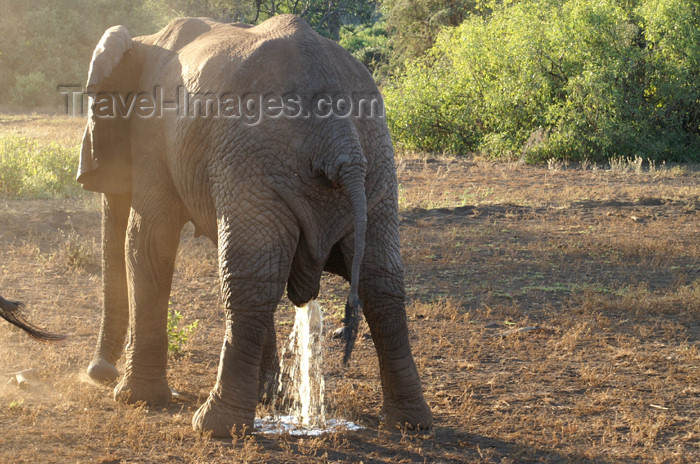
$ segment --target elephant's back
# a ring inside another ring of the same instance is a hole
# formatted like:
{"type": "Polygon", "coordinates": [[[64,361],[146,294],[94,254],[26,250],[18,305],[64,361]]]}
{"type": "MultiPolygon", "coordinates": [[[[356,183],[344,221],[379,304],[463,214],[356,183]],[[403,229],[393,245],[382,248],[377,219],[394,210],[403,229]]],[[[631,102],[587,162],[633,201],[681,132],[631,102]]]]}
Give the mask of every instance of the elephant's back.
{"type": "Polygon", "coordinates": [[[289,48],[284,45],[298,45],[304,43],[314,46],[317,38],[320,38],[306,22],[293,15],[278,15],[256,26],[243,23],[234,23],[226,24],[202,18],[181,18],[175,20],[153,37],[157,37],[155,44],[179,54],[183,63],[207,57],[223,57],[233,64],[242,63],[257,56],[263,49],[267,59],[275,59],[280,62],[291,58],[283,53],[289,48]]]}
{"type": "Polygon", "coordinates": [[[238,23],[226,24],[199,18],[177,18],[157,34],[147,37],[149,42],[161,48],[171,50],[178,57],[173,64],[180,68],[183,83],[190,91],[261,92],[298,92],[302,91],[319,92],[356,90],[357,86],[375,88],[374,82],[366,68],[341,47],[316,33],[305,21],[294,15],[278,15],[256,26],[238,23]],[[350,88],[339,88],[338,83],[348,83],[341,86],[350,88]],[[246,90],[241,88],[245,82],[246,90]]]}

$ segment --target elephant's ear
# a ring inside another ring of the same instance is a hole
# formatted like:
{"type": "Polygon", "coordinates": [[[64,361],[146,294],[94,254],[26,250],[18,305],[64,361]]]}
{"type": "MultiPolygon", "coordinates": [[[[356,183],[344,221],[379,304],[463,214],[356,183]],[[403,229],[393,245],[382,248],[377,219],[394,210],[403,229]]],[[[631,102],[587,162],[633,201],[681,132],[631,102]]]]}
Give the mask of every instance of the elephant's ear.
{"type": "Polygon", "coordinates": [[[86,89],[89,94],[89,102],[88,119],[82,143],[80,162],[77,179],[85,189],[110,194],[119,194],[131,191],[131,154],[128,122],[118,115],[114,117],[99,117],[94,114],[93,108],[95,101],[94,95],[102,92],[106,95],[114,95],[124,89],[121,84],[131,81],[130,76],[119,76],[120,70],[129,68],[120,65],[133,46],[131,35],[124,26],[115,26],[106,30],[94,51],[90,65],[86,89]],[[105,88],[108,81],[115,88],[105,88]]]}
{"type": "Polygon", "coordinates": [[[132,49],[132,39],[129,32],[124,26],[118,25],[107,29],[94,50],[88,73],[87,90],[88,93],[98,91],[100,86],[110,75],[120,62],[126,52],[132,49]]]}

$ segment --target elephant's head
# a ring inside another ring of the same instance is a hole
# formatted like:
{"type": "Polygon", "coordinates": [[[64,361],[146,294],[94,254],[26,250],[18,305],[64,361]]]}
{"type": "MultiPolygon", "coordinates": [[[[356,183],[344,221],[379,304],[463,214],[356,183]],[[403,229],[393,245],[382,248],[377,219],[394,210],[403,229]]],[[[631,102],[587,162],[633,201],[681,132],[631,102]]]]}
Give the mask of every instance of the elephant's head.
{"type": "Polygon", "coordinates": [[[88,190],[112,194],[125,193],[131,191],[131,151],[128,120],[118,117],[96,117],[95,112],[96,98],[105,93],[116,94],[129,86],[137,78],[133,70],[134,64],[129,56],[133,48],[132,38],[125,26],[115,26],[106,30],[94,51],[89,71],[86,89],[89,96],[88,120],[83,139],[77,180],[88,190]]]}

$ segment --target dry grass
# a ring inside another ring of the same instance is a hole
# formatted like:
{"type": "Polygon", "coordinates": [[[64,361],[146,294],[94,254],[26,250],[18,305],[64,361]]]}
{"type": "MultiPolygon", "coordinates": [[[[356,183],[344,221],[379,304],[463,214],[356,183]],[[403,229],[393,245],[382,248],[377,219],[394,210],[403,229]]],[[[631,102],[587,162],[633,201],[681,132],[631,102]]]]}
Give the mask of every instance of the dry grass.
{"type": "MultiPolygon", "coordinates": [[[[342,342],[328,338],[326,355],[327,405],[332,414],[363,423],[365,430],[308,438],[254,436],[235,440],[213,440],[192,433],[190,417],[214,384],[223,329],[213,245],[185,230],[171,300],[186,324],[198,318],[200,325],[180,355],[171,358],[169,377],[180,396],[166,408],[130,407],[113,402],[109,389],[89,383],[83,377],[97,333],[100,313],[99,204],[94,197],[72,200],[16,200],[0,202],[0,291],[6,297],[26,301],[36,322],[72,335],[68,342],[54,346],[37,344],[4,325],[0,325],[0,373],[36,367],[37,375],[26,390],[0,381],[0,462],[187,462],[200,463],[233,462],[584,462],[691,463],[700,461],[700,217],[700,174],[692,167],[661,172],[535,167],[442,159],[430,161],[407,157],[399,160],[403,249],[413,350],[436,421],[432,431],[419,433],[385,429],[379,420],[381,398],[376,357],[370,340],[361,336],[351,366],[341,369],[342,342]],[[538,328],[501,337],[507,330],[522,327],[538,328]]],[[[329,328],[339,325],[347,285],[338,278],[326,276],[321,290],[329,328]]],[[[279,345],[291,328],[292,308],[287,302],[278,309],[279,345]]],[[[78,134],[79,125],[70,120],[63,125],[78,134]]]]}
{"type": "Polygon", "coordinates": [[[0,134],[5,135],[17,135],[30,137],[38,140],[42,142],[56,142],[68,145],[74,145],[80,142],[85,125],[85,119],[81,118],[64,115],[47,117],[41,114],[4,114],[0,113],[0,134]]]}

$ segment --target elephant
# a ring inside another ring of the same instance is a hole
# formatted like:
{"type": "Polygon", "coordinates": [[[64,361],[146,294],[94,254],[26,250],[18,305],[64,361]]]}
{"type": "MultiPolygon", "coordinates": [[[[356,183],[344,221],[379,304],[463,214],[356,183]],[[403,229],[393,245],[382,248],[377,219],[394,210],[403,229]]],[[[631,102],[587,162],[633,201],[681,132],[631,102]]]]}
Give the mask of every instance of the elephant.
{"type": "Polygon", "coordinates": [[[65,339],[66,335],[52,333],[41,330],[25,319],[22,314],[22,310],[25,306],[20,302],[7,300],[0,296],[0,317],[24,331],[31,337],[38,341],[51,342],[65,339]]]}
{"type": "Polygon", "coordinates": [[[178,18],[153,35],[133,37],[123,25],[107,29],[93,52],[86,88],[89,105],[77,179],[86,190],[102,193],[103,311],[100,332],[87,375],[98,382],[117,383],[113,391],[116,401],[162,403],[172,398],[167,379],[167,309],[180,233],[188,221],[217,247],[221,295],[227,319],[215,387],[191,419],[194,430],[229,438],[234,430],[252,429],[260,391],[278,369],[274,314],[284,292],[299,307],[318,297],[322,271],[338,274],[350,282],[345,321],[348,328],[344,361],[350,356],[360,310],[367,321],[378,356],[383,397],[382,418],[389,424],[423,429],[432,426],[432,413],[424,398],[418,371],[410,348],[398,230],[397,181],[393,150],[378,89],[367,69],[336,43],[317,35],[300,17],[280,14],[256,26],[221,23],[201,18],[178,18]],[[125,365],[121,380],[115,364],[125,350],[125,365]]]}

